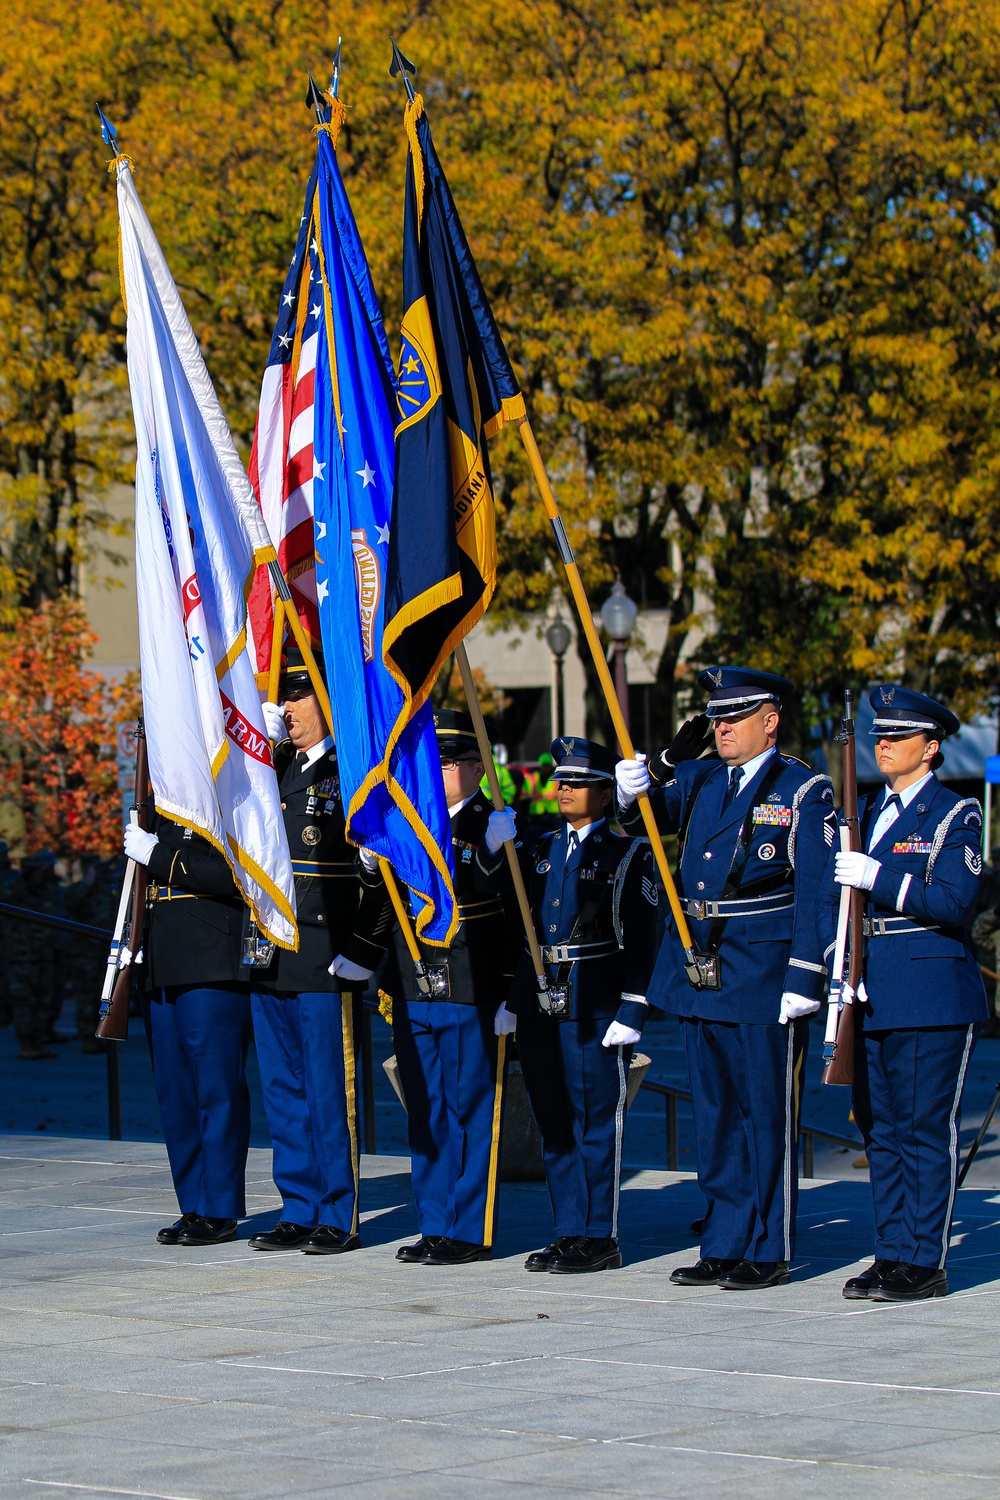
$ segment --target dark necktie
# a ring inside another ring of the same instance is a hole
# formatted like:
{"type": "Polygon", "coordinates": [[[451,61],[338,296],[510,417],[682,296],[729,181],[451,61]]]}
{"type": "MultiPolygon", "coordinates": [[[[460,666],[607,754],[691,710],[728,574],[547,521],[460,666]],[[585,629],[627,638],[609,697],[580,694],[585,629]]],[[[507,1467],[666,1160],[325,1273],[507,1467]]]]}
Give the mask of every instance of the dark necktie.
{"type": "Polygon", "coordinates": [[[883,805],[882,812],[887,811],[891,806],[895,805],[898,813],[901,817],[902,809],[902,804],[900,794],[890,793],[886,797],[883,805]]]}
{"type": "Polygon", "coordinates": [[[305,751],[298,751],[295,757],[295,766],[296,774],[301,774],[306,768],[308,760],[308,753],[305,751]]]}
{"type": "Polygon", "coordinates": [[[730,770],[730,776],[723,803],[723,812],[734,802],[738,795],[744,772],[742,767],[735,767],[730,770]]]}
{"type": "Polygon", "coordinates": [[[567,834],[566,851],[566,861],[568,862],[578,847],[578,842],[576,834],[574,830],[569,830],[567,834]]]}

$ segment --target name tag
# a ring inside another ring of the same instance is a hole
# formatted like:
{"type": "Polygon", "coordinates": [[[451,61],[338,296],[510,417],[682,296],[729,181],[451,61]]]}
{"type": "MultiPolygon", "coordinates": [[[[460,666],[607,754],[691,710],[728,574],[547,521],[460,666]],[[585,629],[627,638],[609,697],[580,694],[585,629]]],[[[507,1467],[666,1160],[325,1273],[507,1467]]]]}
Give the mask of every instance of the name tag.
{"type": "Polygon", "coordinates": [[[930,842],[924,842],[916,840],[905,840],[894,844],[891,852],[895,854],[916,854],[929,855],[932,851],[934,845],[930,842]]]}
{"type": "Polygon", "coordinates": [[[771,826],[790,827],[792,822],[792,809],[783,805],[764,804],[753,808],[753,824],[757,826],[771,826]]]}

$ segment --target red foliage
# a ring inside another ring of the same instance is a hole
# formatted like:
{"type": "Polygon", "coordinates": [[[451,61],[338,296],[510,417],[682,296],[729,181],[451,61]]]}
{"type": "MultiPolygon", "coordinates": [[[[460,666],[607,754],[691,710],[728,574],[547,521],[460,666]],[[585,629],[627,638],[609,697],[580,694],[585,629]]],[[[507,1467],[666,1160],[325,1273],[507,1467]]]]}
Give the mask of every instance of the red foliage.
{"type": "Polygon", "coordinates": [[[132,676],[116,684],[84,666],[98,638],[89,630],[82,605],[63,597],[45,604],[34,614],[24,614],[14,629],[0,633],[0,800],[23,819],[23,834],[11,839],[27,853],[46,848],[63,857],[90,850],[109,855],[120,845],[122,823],[115,754],[116,725],[135,719],[139,711],[138,679],[132,676]]]}

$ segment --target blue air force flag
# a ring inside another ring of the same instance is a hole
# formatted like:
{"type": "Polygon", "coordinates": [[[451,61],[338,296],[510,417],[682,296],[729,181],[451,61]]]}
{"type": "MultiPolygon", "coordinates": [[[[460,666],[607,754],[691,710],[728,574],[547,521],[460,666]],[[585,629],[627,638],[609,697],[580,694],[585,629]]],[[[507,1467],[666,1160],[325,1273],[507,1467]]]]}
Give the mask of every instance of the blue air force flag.
{"type": "Polygon", "coordinates": [[[412,893],[418,936],[430,943],[449,943],[458,923],[452,881],[450,826],[432,716],[428,705],[410,720],[388,755],[389,735],[403,708],[403,694],[383,663],[384,588],[394,471],[394,377],[381,314],[361,241],[337,163],[335,141],[343,106],[334,100],[334,125],[319,130],[317,187],[312,213],[323,313],[318,322],[315,390],[313,490],[317,603],[334,720],[338,766],[350,839],[389,860],[412,893]]]}

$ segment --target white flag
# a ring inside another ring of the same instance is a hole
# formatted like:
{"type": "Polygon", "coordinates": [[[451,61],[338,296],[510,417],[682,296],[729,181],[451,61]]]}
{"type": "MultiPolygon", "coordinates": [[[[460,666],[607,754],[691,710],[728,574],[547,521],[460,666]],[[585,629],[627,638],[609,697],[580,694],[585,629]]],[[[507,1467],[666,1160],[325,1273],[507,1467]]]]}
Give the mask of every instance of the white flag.
{"type": "Polygon", "coordinates": [[[127,317],[127,359],[137,443],[135,541],[142,691],[151,780],[158,811],[204,836],[224,854],[262,932],[281,947],[297,948],[293,874],[272,759],[247,642],[247,599],[257,567],[276,557],[176,287],[136,191],[129,166],[120,159],[117,174],[123,280],[127,317]]]}

